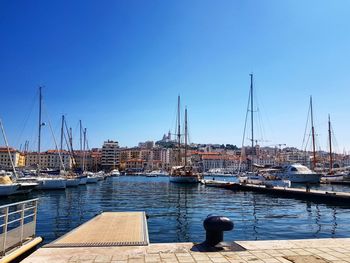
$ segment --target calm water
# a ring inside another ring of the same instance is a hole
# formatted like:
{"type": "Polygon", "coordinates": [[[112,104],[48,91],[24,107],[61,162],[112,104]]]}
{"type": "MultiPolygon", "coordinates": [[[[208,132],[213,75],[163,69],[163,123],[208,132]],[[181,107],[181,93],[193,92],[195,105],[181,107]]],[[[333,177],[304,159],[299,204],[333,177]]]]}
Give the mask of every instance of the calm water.
{"type": "MultiPolygon", "coordinates": [[[[99,183],[63,190],[40,192],[33,192],[28,198],[40,198],[37,227],[37,235],[44,237],[46,243],[59,237],[102,211],[145,211],[149,216],[148,223],[150,242],[172,242],[203,241],[205,236],[202,223],[206,216],[212,213],[229,217],[234,221],[235,226],[234,230],[225,234],[225,240],[288,239],[303,238],[350,237],[350,206],[333,206],[291,199],[275,198],[262,194],[247,192],[234,192],[229,190],[206,187],[202,185],[180,185],[168,183],[168,178],[162,177],[136,177],[123,176],[108,179],[99,183]]],[[[21,197],[12,197],[1,200],[1,203],[8,203],[27,198],[21,197]]],[[[343,190],[350,191],[348,187],[339,187],[343,190]]]]}

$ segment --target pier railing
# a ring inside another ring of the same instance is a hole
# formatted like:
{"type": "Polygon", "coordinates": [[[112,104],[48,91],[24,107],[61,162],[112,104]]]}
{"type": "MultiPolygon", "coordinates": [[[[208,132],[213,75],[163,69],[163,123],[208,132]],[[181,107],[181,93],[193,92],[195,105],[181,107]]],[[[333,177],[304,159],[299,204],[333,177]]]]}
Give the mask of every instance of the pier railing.
{"type": "Polygon", "coordinates": [[[32,199],[24,201],[1,206],[0,207],[0,255],[3,256],[9,250],[15,247],[20,246],[25,242],[35,237],[36,224],[37,212],[38,199],[32,199]]]}

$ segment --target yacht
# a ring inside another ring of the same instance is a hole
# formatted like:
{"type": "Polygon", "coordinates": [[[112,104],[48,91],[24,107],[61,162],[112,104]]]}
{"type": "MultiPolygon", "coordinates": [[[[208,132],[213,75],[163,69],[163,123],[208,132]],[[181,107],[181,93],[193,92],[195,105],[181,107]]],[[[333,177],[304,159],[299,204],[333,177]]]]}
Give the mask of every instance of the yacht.
{"type": "Polygon", "coordinates": [[[346,174],[342,173],[339,173],[335,174],[328,174],[322,175],[321,179],[320,179],[322,183],[329,183],[336,182],[340,182],[344,181],[345,177],[346,179],[346,174]]]}
{"type": "Polygon", "coordinates": [[[249,173],[244,176],[240,176],[238,181],[242,184],[246,184],[263,185],[269,187],[291,187],[291,181],[289,180],[284,180],[277,177],[273,175],[265,173],[266,174],[249,173]]]}
{"type": "Polygon", "coordinates": [[[299,164],[292,164],[285,166],[281,172],[275,174],[279,177],[284,180],[289,180],[293,183],[319,183],[321,178],[321,174],[312,171],[307,167],[303,165],[299,164]]]}
{"type": "Polygon", "coordinates": [[[110,176],[115,177],[120,176],[120,173],[118,169],[114,169],[110,172],[110,176]]]}
{"type": "Polygon", "coordinates": [[[159,170],[154,170],[154,171],[147,173],[146,172],[146,177],[151,177],[164,176],[168,176],[169,174],[167,172],[159,170]]]}
{"type": "Polygon", "coordinates": [[[87,184],[96,183],[100,180],[99,179],[97,176],[96,177],[94,173],[90,172],[85,172],[85,175],[87,175],[86,182],[87,184]]]}

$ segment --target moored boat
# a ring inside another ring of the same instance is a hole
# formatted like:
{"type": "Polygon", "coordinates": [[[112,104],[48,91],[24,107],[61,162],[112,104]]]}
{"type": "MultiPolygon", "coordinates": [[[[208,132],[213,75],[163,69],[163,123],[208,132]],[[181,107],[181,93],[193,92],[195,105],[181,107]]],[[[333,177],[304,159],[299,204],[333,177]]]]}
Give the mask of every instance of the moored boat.
{"type": "Polygon", "coordinates": [[[276,173],[276,174],[280,179],[292,181],[290,182],[294,183],[319,183],[321,178],[321,174],[312,171],[307,167],[303,165],[299,164],[292,164],[285,166],[281,172],[276,173]]]}

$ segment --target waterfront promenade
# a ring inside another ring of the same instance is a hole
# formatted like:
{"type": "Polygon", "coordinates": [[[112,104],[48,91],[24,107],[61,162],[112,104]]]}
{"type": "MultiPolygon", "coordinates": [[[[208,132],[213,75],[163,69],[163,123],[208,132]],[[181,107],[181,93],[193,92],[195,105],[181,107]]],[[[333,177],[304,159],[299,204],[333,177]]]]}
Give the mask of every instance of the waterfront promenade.
{"type": "Polygon", "coordinates": [[[177,262],[181,263],[202,262],[225,263],[223,262],[240,263],[303,263],[350,262],[350,238],[339,238],[335,239],[315,239],[293,240],[257,241],[237,241],[236,243],[246,249],[245,251],[203,252],[195,251],[194,243],[177,243],[151,244],[147,246],[105,247],[58,248],[41,248],[23,261],[23,263],[42,263],[46,262],[55,263],[65,262],[74,263],[82,262],[87,263],[126,263],[177,262]]]}

